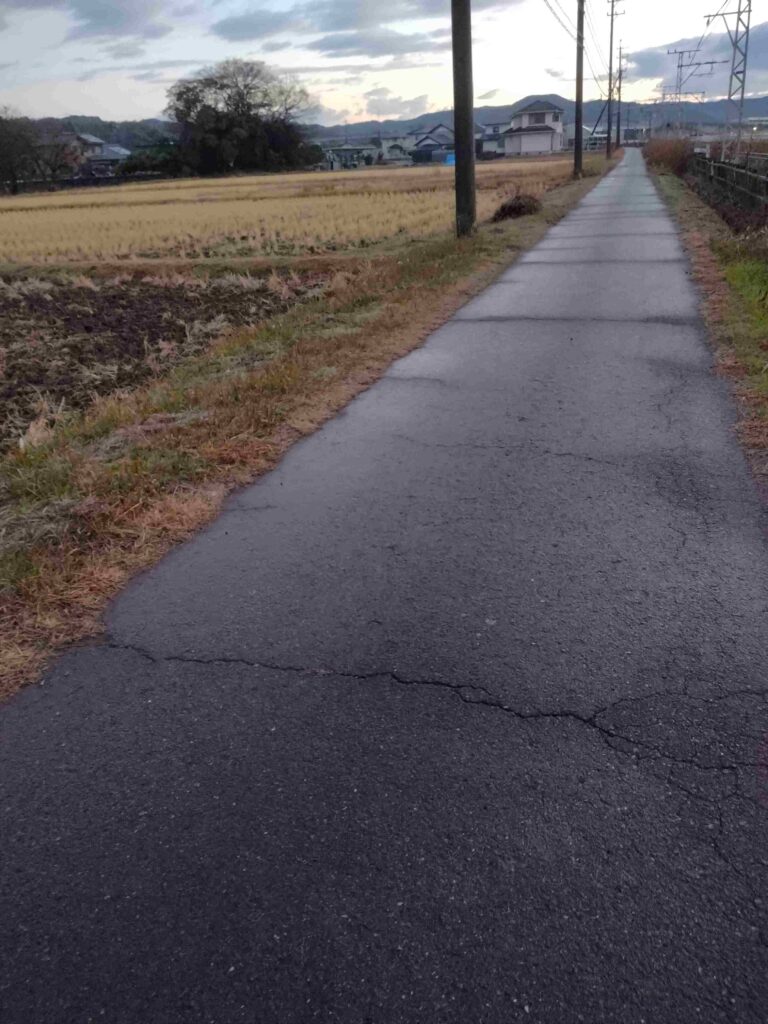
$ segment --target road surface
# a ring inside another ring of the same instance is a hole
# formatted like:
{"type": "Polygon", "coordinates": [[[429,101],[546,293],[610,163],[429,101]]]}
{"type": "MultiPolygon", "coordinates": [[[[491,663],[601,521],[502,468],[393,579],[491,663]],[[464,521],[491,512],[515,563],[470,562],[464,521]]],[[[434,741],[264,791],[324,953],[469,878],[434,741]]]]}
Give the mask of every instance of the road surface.
{"type": "Polygon", "coordinates": [[[532,251],[322,430],[294,447],[277,469],[232,499],[216,523],[132,584],[109,611],[107,641],[65,655],[46,677],[2,708],[0,1011],[1,1024],[510,1024],[765,1023],[768,1013],[768,715],[765,516],[733,433],[735,413],[724,384],[715,375],[681,241],[635,151],[532,251]]]}

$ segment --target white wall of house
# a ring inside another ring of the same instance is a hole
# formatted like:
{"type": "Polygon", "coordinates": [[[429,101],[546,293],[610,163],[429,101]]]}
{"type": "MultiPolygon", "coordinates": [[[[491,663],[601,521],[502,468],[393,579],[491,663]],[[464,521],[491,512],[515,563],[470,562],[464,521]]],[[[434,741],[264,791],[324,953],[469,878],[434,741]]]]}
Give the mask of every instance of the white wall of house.
{"type": "Polygon", "coordinates": [[[562,137],[553,132],[536,132],[528,134],[524,133],[505,136],[505,145],[504,152],[506,156],[543,155],[560,151],[562,147],[562,137]]]}

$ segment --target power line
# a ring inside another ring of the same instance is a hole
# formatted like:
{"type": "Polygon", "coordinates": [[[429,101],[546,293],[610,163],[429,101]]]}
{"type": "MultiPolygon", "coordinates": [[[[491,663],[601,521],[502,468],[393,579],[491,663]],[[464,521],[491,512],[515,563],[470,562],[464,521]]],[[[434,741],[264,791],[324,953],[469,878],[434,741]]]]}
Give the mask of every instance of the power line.
{"type": "MultiPolygon", "coordinates": [[[[544,0],[545,5],[561,27],[575,43],[576,39],[575,30],[571,29],[563,19],[567,16],[563,10],[562,6],[558,0],[544,0]],[[554,5],[556,3],[564,15],[559,14],[554,5]]],[[[602,97],[604,94],[603,90],[589,54],[585,46],[585,56],[593,79],[602,97]]]]}
{"type": "Polygon", "coordinates": [[[604,69],[607,70],[608,64],[599,41],[599,35],[597,31],[590,12],[589,5],[585,10],[586,18],[589,32],[591,37],[592,43],[598,58],[604,69]]]}
{"type": "Polygon", "coordinates": [[[552,0],[558,9],[564,20],[568,25],[570,29],[575,33],[578,31],[572,19],[568,14],[559,0],[552,0]]]}
{"type": "Polygon", "coordinates": [[[550,0],[545,0],[543,1],[558,23],[569,36],[572,40],[576,39],[574,32],[567,26],[558,13],[550,0]]]}
{"type": "MultiPolygon", "coordinates": [[[[702,48],[704,42],[711,30],[711,26],[715,20],[720,16],[729,0],[723,0],[716,14],[707,19],[705,28],[694,51],[699,52],[702,48]]],[[[683,87],[696,73],[695,68],[689,72],[682,83],[683,87]]]]}
{"type": "Polygon", "coordinates": [[[591,75],[599,91],[602,99],[606,95],[600,82],[600,80],[594,69],[588,50],[585,47],[585,57],[591,73],[591,75]]]}

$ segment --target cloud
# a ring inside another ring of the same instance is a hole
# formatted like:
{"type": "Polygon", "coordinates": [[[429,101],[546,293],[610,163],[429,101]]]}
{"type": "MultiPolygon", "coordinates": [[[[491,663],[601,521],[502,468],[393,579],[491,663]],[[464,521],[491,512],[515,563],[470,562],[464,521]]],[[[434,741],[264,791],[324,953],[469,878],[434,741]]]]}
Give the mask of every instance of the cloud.
{"type": "Polygon", "coordinates": [[[546,68],[545,71],[547,75],[555,79],[562,79],[564,76],[564,72],[554,69],[546,68]]]}
{"type": "Polygon", "coordinates": [[[102,65],[84,72],[77,77],[77,81],[85,82],[100,78],[117,74],[125,74],[136,80],[174,82],[175,78],[167,79],[161,76],[159,72],[174,70],[181,71],[186,68],[199,69],[207,65],[206,59],[180,59],[176,60],[161,60],[130,64],[112,65],[102,65]]]}
{"type": "Polygon", "coordinates": [[[477,99],[482,100],[489,100],[495,97],[499,93],[500,89],[493,89],[478,96],[477,99]]]}
{"type": "Polygon", "coordinates": [[[173,26],[164,17],[168,4],[163,0],[75,0],[0,0],[0,27],[6,22],[7,15],[19,11],[59,9],[70,15],[74,22],[70,37],[106,39],[112,37],[122,38],[155,39],[168,34],[173,26]]]}
{"type": "Polygon", "coordinates": [[[391,116],[406,117],[416,117],[426,112],[428,108],[428,98],[426,94],[407,100],[393,94],[391,90],[385,87],[376,87],[363,94],[366,100],[366,113],[376,117],[387,117],[391,116]]]}
{"type": "Polygon", "coordinates": [[[144,47],[141,43],[133,41],[126,41],[108,46],[105,51],[110,58],[119,60],[135,58],[143,55],[144,51],[144,47]]]}
{"type": "Polygon", "coordinates": [[[306,122],[311,118],[322,124],[331,126],[339,124],[346,120],[350,115],[351,111],[348,109],[337,110],[318,103],[311,108],[306,114],[303,120],[306,122]]]}
{"type": "Polygon", "coordinates": [[[263,49],[266,52],[276,52],[290,48],[294,45],[289,41],[274,40],[264,44],[263,49]]]}
{"type": "Polygon", "coordinates": [[[450,41],[441,35],[436,37],[434,33],[402,33],[386,28],[378,28],[364,31],[342,32],[323,36],[306,44],[307,49],[317,50],[326,56],[358,56],[373,57],[416,54],[446,50],[450,48],[450,41]]]}
{"type": "Polygon", "coordinates": [[[257,9],[241,15],[227,17],[215,23],[212,27],[212,31],[221,38],[230,41],[258,40],[296,27],[297,19],[292,11],[274,11],[266,9],[257,9]]]}
{"type": "MultiPolygon", "coordinates": [[[[732,52],[731,44],[727,33],[713,33],[704,40],[701,50],[695,57],[695,61],[724,61],[728,63],[713,66],[711,73],[706,68],[686,70],[686,91],[697,92],[705,89],[710,99],[726,93],[732,52]]],[[[672,43],[635,52],[628,56],[629,72],[632,78],[660,80],[665,88],[673,88],[676,76],[676,57],[668,54],[667,49],[695,49],[699,42],[699,37],[679,40],[672,43]]],[[[750,91],[764,88],[768,69],[768,22],[751,27],[747,86],[750,91]]]]}
{"type": "MultiPolygon", "coordinates": [[[[306,36],[321,34],[334,39],[338,33],[372,34],[374,38],[383,39],[388,31],[394,38],[400,35],[387,27],[391,24],[432,19],[446,19],[449,15],[449,7],[446,0],[391,0],[385,5],[364,0],[314,0],[295,4],[285,10],[261,9],[226,17],[214,23],[210,31],[228,41],[254,41],[287,30],[306,36]]],[[[506,6],[503,0],[475,0],[473,7],[476,12],[506,6]]],[[[394,54],[404,51],[395,49],[386,52],[394,54]]],[[[442,35],[447,35],[447,30],[441,30],[442,35]]],[[[511,0],[517,4],[523,0],[511,0]]]]}

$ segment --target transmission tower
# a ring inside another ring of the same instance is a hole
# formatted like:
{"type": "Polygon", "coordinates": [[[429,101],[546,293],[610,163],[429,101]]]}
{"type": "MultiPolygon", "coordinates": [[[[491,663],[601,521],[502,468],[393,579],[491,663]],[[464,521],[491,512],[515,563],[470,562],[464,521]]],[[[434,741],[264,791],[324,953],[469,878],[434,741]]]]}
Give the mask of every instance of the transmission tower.
{"type": "Polygon", "coordinates": [[[732,56],[726,116],[726,133],[724,143],[724,150],[731,127],[735,122],[736,129],[735,155],[738,159],[742,141],[744,104],[747,70],[752,0],[737,0],[737,10],[708,16],[707,21],[708,25],[718,17],[723,17],[732,46],[732,56]]]}
{"type": "Polygon", "coordinates": [[[675,97],[674,102],[677,108],[677,128],[678,134],[682,135],[683,127],[683,83],[684,85],[683,73],[685,68],[692,65],[685,63],[687,59],[694,57],[699,52],[698,49],[670,50],[667,51],[668,55],[673,55],[677,57],[677,66],[675,87],[674,94],[675,97]]]}

